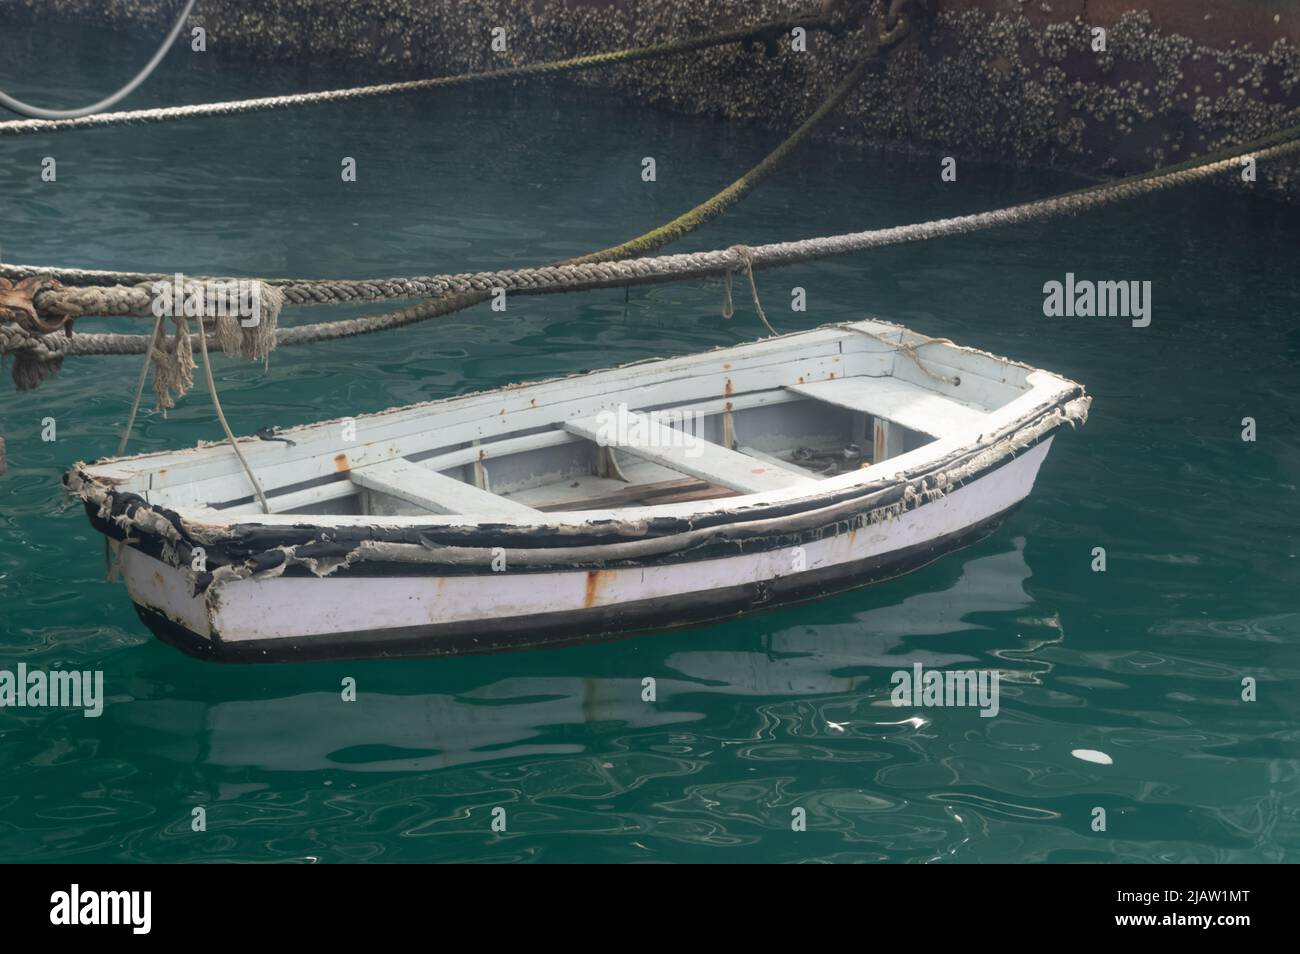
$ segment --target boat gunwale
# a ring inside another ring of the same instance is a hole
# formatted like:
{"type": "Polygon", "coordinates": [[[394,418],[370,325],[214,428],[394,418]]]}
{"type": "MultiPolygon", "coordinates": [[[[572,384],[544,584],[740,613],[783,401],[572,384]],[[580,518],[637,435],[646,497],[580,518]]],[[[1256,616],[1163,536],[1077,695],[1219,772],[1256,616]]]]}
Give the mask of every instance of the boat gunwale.
{"type": "MultiPolygon", "coordinates": [[[[97,509],[89,500],[86,508],[96,529],[121,541],[130,531],[133,545],[171,564],[187,568],[195,546],[203,546],[213,570],[195,575],[196,591],[205,590],[220,571],[225,579],[241,579],[296,569],[320,576],[369,562],[391,565],[403,563],[441,564],[424,571],[444,573],[461,564],[467,572],[482,572],[491,560],[502,556],[513,566],[603,567],[620,559],[612,550],[618,543],[715,531],[729,538],[763,520],[773,523],[766,537],[783,536],[789,542],[794,523],[817,507],[791,505],[747,508],[748,512],[713,514],[711,520],[607,521],[598,526],[518,527],[498,523],[456,527],[389,528],[373,526],[331,528],[301,522],[295,526],[247,525],[219,528],[195,526],[173,511],[159,510],[133,494],[109,494],[97,509]]],[[[1086,419],[1089,399],[1079,387],[1076,395],[1002,434],[994,444],[971,449],[959,457],[970,472],[945,485],[927,486],[928,472],[917,484],[905,479],[883,481],[866,493],[847,493],[834,500],[814,501],[823,507],[837,505],[864,526],[879,514],[894,516],[922,504],[932,494],[939,496],[1000,468],[1021,451],[1052,437],[1062,426],[1086,419]],[[988,454],[998,444],[1003,445],[996,454],[988,454]]],[[[849,528],[851,521],[839,516],[826,525],[803,529],[814,538],[829,526],[849,528]]],[[[730,539],[729,545],[743,547],[745,541],[730,539]]]]}

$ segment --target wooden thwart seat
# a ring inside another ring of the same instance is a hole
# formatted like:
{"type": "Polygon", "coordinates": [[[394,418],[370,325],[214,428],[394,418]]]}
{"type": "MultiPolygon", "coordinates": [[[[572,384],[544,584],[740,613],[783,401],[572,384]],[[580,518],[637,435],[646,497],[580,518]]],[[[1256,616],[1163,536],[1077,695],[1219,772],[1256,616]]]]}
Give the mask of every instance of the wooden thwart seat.
{"type": "Polygon", "coordinates": [[[807,397],[897,423],[909,429],[940,438],[952,436],[978,428],[986,413],[978,409],[893,377],[857,377],[832,379],[805,384],[787,386],[789,390],[807,397]]]}
{"type": "Polygon", "coordinates": [[[812,482],[806,475],[793,472],[769,461],[762,461],[695,437],[658,422],[646,414],[629,411],[620,418],[629,425],[625,434],[618,433],[598,416],[566,421],[564,427],[569,432],[597,443],[615,447],[693,477],[743,493],[755,493],[781,489],[812,482]]]}
{"type": "Polygon", "coordinates": [[[539,514],[535,509],[507,499],[456,479],[399,458],[355,468],[350,472],[351,481],[359,487],[395,497],[436,514],[463,514],[478,517],[516,517],[539,514]]]}

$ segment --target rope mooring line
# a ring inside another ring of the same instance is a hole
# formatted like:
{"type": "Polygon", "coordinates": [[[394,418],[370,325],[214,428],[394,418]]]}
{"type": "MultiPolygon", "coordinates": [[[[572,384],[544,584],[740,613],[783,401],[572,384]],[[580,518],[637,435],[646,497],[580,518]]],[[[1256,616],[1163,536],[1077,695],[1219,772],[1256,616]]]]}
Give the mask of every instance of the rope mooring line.
{"type": "MultiPolygon", "coordinates": [[[[717,195],[669,223],[630,241],[581,259],[528,269],[489,272],[342,280],[259,279],[283,292],[285,304],[307,305],[437,297],[500,287],[518,293],[576,290],[618,284],[625,276],[630,284],[694,276],[687,261],[639,258],[643,268],[664,267],[643,275],[629,269],[601,274],[591,269],[565,273],[564,268],[583,262],[611,261],[620,253],[631,253],[628,257],[665,245],[711,219],[749,190],[778,164],[834,106],[857,80],[852,75],[805,124],[763,161],[717,195]]],[[[1225,148],[1173,165],[1001,210],[865,232],[756,247],[755,267],[761,268],[830,255],[1069,214],[1213,176],[1245,158],[1268,159],[1294,151],[1300,126],[1293,126],[1250,142],[1225,148]]],[[[147,288],[89,287],[82,291],[41,292],[37,299],[42,310],[57,315],[146,315],[147,288]]],[[[66,283],[89,280],[144,284],[173,278],[166,274],[69,269],[45,266],[0,264],[0,278],[52,277],[66,283]]],[[[735,268],[738,260],[726,250],[695,254],[706,257],[697,277],[722,274],[735,268]]],[[[395,327],[381,317],[375,316],[379,327],[395,327]]],[[[228,281],[237,279],[193,279],[228,281]]]]}
{"type": "Polygon", "coordinates": [[[831,29],[832,18],[819,16],[805,16],[776,20],[709,35],[647,46],[629,48],[479,72],[357,87],[229,101],[104,113],[65,119],[29,119],[0,122],[0,136],[24,135],[127,124],[161,122],[190,118],[224,116],[332,102],[348,101],[441,88],[559,74],[674,55],[786,32],[797,27],[808,29],[831,29]]]}
{"type": "MultiPolygon", "coordinates": [[[[396,282],[418,282],[434,296],[500,289],[517,294],[540,294],[718,276],[746,268],[762,269],[800,263],[864,250],[967,233],[1077,213],[1178,186],[1190,184],[1238,168],[1243,159],[1267,160],[1300,151],[1300,125],[1266,137],[1180,164],[1001,209],[874,230],[752,246],[743,254],[737,246],[709,251],[607,261],[575,262],[528,268],[386,280],[396,282]]],[[[290,302],[298,288],[281,286],[290,302]]],[[[381,285],[386,279],[344,285],[381,285]]],[[[313,288],[331,288],[337,283],[323,283],[313,288]]],[[[319,328],[336,323],[326,322],[308,327],[319,328]]]]}
{"type": "MultiPolygon", "coordinates": [[[[555,264],[576,264],[638,257],[673,243],[717,217],[753,190],[760,182],[777,169],[826,117],[830,115],[861,82],[872,58],[884,50],[878,47],[843,78],[810,116],[770,153],[720,192],[672,220],[626,242],[555,264]]],[[[38,302],[42,314],[73,317],[83,316],[146,317],[151,316],[151,285],[157,281],[171,281],[174,276],[161,274],[52,269],[23,265],[0,266],[0,276],[53,278],[63,282],[91,276],[131,283],[108,286],[75,286],[39,293],[38,302]]],[[[388,300],[439,297],[449,293],[443,276],[355,280],[257,279],[278,289],[286,304],[307,305],[342,304],[388,300]]],[[[191,281],[222,283],[240,279],[195,279],[191,281]]]]}
{"type": "MultiPolygon", "coordinates": [[[[152,363],[151,354],[142,362],[132,403],[117,449],[115,456],[119,457],[123,456],[131,435],[141,402],[148,371],[152,363]]],[[[162,327],[164,316],[159,314],[155,319],[155,324],[150,335],[150,339],[156,339],[162,327]]]]}
{"type": "MultiPolygon", "coordinates": [[[[439,276],[426,279],[441,296],[413,307],[375,316],[279,329],[274,337],[277,346],[299,345],[369,333],[439,317],[485,300],[499,288],[518,294],[538,294],[657,283],[694,278],[723,276],[751,266],[755,270],[799,263],[875,248],[979,231],[1079,212],[1208,178],[1238,168],[1244,158],[1265,160],[1300,151],[1300,127],[1295,127],[1235,148],[1222,158],[1201,159],[1056,196],[997,210],[883,229],[748,247],[746,255],[734,247],[703,252],[611,261],[576,262],[531,268],[439,276]]],[[[65,355],[140,354],[149,346],[147,336],[126,334],[31,335],[14,325],[0,325],[0,353],[15,352],[56,367],[65,355]]]]}
{"type": "MultiPolygon", "coordinates": [[[[860,83],[871,60],[894,43],[879,43],[831,92],[812,115],[756,165],[714,196],[673,220],[627,242],[560,263],[567,265],[582,265],[655,251],[703,226],[749,193],[759,182],[773,172],[820,123],[837,108],[860,83]]],[[[152,354],[165,359],[155,346],[158,324],[151,335],[108,333],[80,333],[73,337],[31,334],[32,328],[0,326],[0,353],[18,354],[13,376],[20,390],[32,389],[59,367],[65,355],[152,354]]],[[[271,348],[353,336],[402,326],[464,310],[491,297],[495,289],[471,289],[449,294],[441,283],[424,290],[438,293],[424,303],[384,314],[293,328],[275,328],[271,348]]],[[[152,317],[153,282],[172,280],[173,276],[139,273],[95,273],[139,280],[132,285],[65,287],[40,291],[35,298],[41,313],[67,320],[89,315],[135,317],[152,317]]],[[[281,303],[365,300],[386,297],[420,297],[408,284],[400,295],[390,286],[383,295],[377,283],[311,282],[279,285],[263,282],[263,291],[270,293],[274,309],[271,320],[277,317],[281,303]],[[349,284],[375,291],[369,295],[350,295],[349,284]],[[335,297],[326,298],[315,286],[329,289],[335,297]]],[[[50,271],[28,266],[0,266],[0,274],[29,274],[25,281],[49,281],[50,271]]],[[[59,279],[84,277],[89,272],[56,270],[59,279]]],[[[239,279],[192,279],[202,283],[223,283],[239,279]]],[[[174,373],[168,376],[169,382],[184,380],[174,373]]],[[[423,281],[419,279],[397,279],[402,283],[423,281]]]]}

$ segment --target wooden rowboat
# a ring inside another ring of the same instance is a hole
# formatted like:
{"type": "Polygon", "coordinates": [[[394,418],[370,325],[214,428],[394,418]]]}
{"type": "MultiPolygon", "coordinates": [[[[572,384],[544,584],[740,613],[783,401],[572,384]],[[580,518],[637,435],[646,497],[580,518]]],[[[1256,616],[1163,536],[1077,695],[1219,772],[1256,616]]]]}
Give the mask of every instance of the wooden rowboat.
{"type": "Polygon", "coordinates": [[[270,505],[267,514],[229,443],[75,465],[64,479],[97,529],[115,542],[121,571],[141,619],[162,639],[203,658],[246,661],[449,654],[519,648],[689,624],[804,599],[906,573],[984,535],[1028,494],[1058,428],[1085,420],[1090,400],[1080,385],[1050,373],[876,320],[826,327],[687,357],[657,360],[300,427],[238,442],[270,505]]]}

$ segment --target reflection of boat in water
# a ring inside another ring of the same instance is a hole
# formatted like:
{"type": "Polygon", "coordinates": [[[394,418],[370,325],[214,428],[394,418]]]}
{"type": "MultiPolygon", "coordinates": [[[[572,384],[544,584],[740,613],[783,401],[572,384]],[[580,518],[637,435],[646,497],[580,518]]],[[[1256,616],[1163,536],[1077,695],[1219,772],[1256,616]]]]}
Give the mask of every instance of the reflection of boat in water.
{"type": "MultiPolygon", "coordinates": [[[[518,676],[474,688],[446,687],[442,692],[413,695],[366,691],[361,703],[343,704],[335,693],[309,693],[262,700],[229,701],[210,706],[197,703],[139,701],[118,715],[183,740],[203,737],[205,763],[280,771],[422,772],[445,767],[548,755],[585,754],[584,744],[557,739],[551,728],[607,722],[637,732],[684,725],[702,718],[693,701],[710,694],[773,699],[841,696],[888,689],[885,681],[845,672],[867,668],[898,669],[920,662],[929,668],[968,662],[971,656],[907,646],[908,637],[967,633],[984,628],[971,614],[1020,614],[1033,603],[1023,586],[1030,574],[1024,558],[1024,540],[1017,538],[1006,551],[966,559],[947,587],[848,615],[828,603],[815,621],[784,626],[765,636],[749,634],[742,645],[762,644],[760,649],[671,651],[650,668],[677,674],[657,678],[655,703],[644,703],[640,677],[518,676]]],[[[668,637],[646,644],[652,647],[670,643],[668,637]]]]}
{"type": "Polygon", "coordinates": [[[1081,386],[1050,373],[881,322],[865,320],[706,353],[515,387],[288,430],[274,442],[244,441],[249,474],[224,444],[78,465],[67,478],[98,530],[120,542],[124,578],[141,616],[159,636],[201,657],[243,661],[478,652],[683,625],[815,597],[906,573],[984,535],[1028,495],[1057,430],[1085,418],[1089,402],[1081,386]],[[252,472],[259,474],[266,493],[251,497],[252,472]]]}
{"type": "Polygon", "coordinates": [[[966,560],[958,577],[945,589],[910,595],[898,602],[854,614],[852,622],[828,617],[775,630],[768,639],[768,653],[689,650],[671,654],[666,664],[690,677],[710,682],[710,691],[755,695],[834,693],[857,687],[859,680],[833,673],[854,667],[903,668],[921,661],[928,669],[972,661],[971,655],[906,647],[907,637],[947,635],[986,628],[968,617],[976,613],[1015,612],[1033,604],[1023,585],[1031,573],[1024,559],[1024,538],[1015,538],[1009,551],[966,560]]]}

